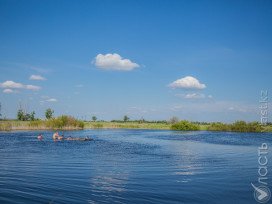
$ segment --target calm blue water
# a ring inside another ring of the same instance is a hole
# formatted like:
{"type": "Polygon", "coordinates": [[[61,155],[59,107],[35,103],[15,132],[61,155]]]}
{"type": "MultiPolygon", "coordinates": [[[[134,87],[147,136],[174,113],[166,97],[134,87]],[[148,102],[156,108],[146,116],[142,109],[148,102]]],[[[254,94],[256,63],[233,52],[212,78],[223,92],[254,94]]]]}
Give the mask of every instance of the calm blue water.
{"type": "MultiPolygon", "coordinates": [[[[246,204],[255,203],[251,182],[257,183],[258,158],[257,151],[259,146],[265,141],[272,151],[272,134],[251,134],[198,132],[185,132],[142,130],[88,130],[64,132],[65,136],[83,137],[88,136],[93,137],[94,141],[83,142],[79,141],[52,142],[52,132],[42,132],[45,138],[43,142],[36,139],[39,132],[0,132],[0,203],[133,203],[216,203],[225,204],[233,203],[246,204]]],[[[271,150],[268,158],[270,162],[268,167],[271,171],[272,158],[271,150]]],[[[271,177],[272,173],[269,172],[270,185],[272,182],[271,177]]]]}

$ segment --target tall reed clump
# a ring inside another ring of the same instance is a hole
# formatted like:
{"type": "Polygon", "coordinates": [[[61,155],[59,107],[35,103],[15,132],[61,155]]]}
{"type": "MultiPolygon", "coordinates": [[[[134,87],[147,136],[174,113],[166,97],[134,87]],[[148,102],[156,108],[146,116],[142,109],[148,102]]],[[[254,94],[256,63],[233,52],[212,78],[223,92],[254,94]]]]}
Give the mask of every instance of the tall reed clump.
{"type": "Polygon", "coordinates": [[[33,120],[35,121],[30,121],[28,125],[30,128],[35,129],[43,128],[44,130],[45,126],[45,122],[41,120],[33,120]]]}
{"type": "Polygon", "coordinates": [[[244,121],[237,121],[231,125],[231,130],[235,132],[262,132],[263,128],[261,124],[257,122],[253,122],[247,123],[244,121]]]}
{"type": "Polygon", "coordinates": [[[84,122],[80,120],[73,118],[75,117],[64,115],[63,115],[56,118],[48,119],[50,120],[46,121],[46,125],[48,128],[55,129],[83,129],[84,127],[84,122]]]}
{"type": "Polygon", "coordinates": [[[195,124],[185,120],[181,120],[183,121],[180,121],[174,124],[172,124],[171,129],[173,130],[188,131],[193,131],[200,130],[200,126],[197,124],[195,124]]]}
{"type": "Polygon", "coordinates": [[[0,131],[11,131],[12,129],[12,124],[9,122],[3,122],[5,123],[1,122],[0,123],[0,131]]]}
{"type": "Polygon", "coordinates": [[[227,124],[219,122],[213,122],[215,123],[211,123],[207,128],[207,130],[212,131],[224,131],[228,132],[226,131],[231,131],[231,125],[229,124],[227,124]]]}
{"type": "Polygon", "coordinates": [[[92,123],[92,128],[99,129],[104,127],[105,126],[101,123],[94,123],[93,125],[92,123]]]}
{"type": "Polygon", "coordinates": [[[261,132],[263,131],[263,127],[260,123],[256,122],[250,122],[248,123],[244,121],[237,121],[231,124],[226,124],[218,122],[216,123],[212,123],[208,126],[207,130],[214,131],[223,131],[240,132],[261,132]]]}

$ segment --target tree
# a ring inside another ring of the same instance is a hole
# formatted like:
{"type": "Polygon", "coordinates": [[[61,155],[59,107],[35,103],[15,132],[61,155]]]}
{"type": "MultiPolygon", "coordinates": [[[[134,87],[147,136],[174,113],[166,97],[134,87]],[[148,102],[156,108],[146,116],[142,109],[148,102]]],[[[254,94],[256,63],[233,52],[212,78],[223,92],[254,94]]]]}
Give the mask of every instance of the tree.
{"type": "Polygon", "coordinates": [[[30,114],[29,120],[30,119],[32,121],[36,120],[35,119],[35,111],[32,111],[30,114]]]}
{"type": "Polygon", "coordinates": [[[125,123],[126,122],[129,121],[129,118],[126,114],[123,119],[125,123]]]}
{"type": "Polygon", "coordinates": [[[17,119],[21,121],[25,120],[25,115],[22,109],[19,109],[17,113],[17,119]]]}
{"type": "Polygon", "coordinates": [[[23,121],[24,119],[24,121],[28,121],[31,120],[31,114],[27,113],[25,114],[24,115],[23,121]]]}
{"type": "Polygon", "coordinates": [[[97,119],[97,117],[96,116],[92,116],[92,120],[94,123],[97,119]]]}
{"type": "Polygon", "coordinates": [[[48,119],[48,120],[52,118],[53,116],[54,110],[50,109],[52,108],[47,108],[49,109],[46,109],[45,114],[46,119],[48,119]]]}
{"type": "Polygon", "coordinates": [[[178,118],[174,116],[175,117],[170,118],[169,123],[174,124],[179,122],[179,119],[178,118]]]}

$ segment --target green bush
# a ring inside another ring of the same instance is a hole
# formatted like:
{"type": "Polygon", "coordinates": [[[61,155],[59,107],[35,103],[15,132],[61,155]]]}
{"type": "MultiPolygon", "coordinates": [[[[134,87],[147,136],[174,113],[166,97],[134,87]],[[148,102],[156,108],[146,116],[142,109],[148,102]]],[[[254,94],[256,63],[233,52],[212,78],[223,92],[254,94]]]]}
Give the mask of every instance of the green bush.
{"type": "Polygon", "coordinates": [[[247,123],[244,121],[237,121],[232,124],[226,124],[218,122],[216,123],[212,123],[208,126],[207,130],[214,131],[224,131],[241,132],[260,132],[264,129],[263,128],[261,124],[257,122],[253,122],[247,123]]]}
{"type": "Polygon", "coordinates": [[[235,132],[261,132],[262,130],[262,125],[260,123],[256,122],[247,123],[244,121],[237,121],[231,125],[231,130],[235,132]]]}
{"type": "Polygon", "coordinates": [[[207,130],[212,131],[231,131],[231,127],[230,125],[219,122],[215,122],[217,123],[212,123],[208,126],[207,130]]]}
{"type": "Polygon", "coordinates": [[[74,128],[78,128],[83,129],[84,127],[84,122],[80,120],[75,119],[74,117],[65,115],[62,115],[62,116],[55,118],[53,118],[49,120],[46,122],[46,126],[53,129],[60,129],[67,128],[65,129],[74,128]]]}
{"type": "Polygon", "coordinates": [[[184,120],[182,121],[181,121],[172,125],[171,128],[173,130],[189,131],[191,131],[200,130],[200,129],[199,125],[191,123],[191,122],[184,120]]]}

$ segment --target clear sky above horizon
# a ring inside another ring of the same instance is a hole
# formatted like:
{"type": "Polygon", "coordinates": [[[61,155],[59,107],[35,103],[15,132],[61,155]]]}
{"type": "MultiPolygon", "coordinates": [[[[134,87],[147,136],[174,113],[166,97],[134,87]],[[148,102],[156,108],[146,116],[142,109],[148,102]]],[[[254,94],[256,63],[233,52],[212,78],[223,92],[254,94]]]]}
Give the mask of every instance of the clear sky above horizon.
{"type": "Polygon", "coordinates": [[[120,119],[126,114],[132,119],[144,118],[150,120],[168,119],[173,116],[183,119],[198,121],[216,121],[229,122],[237,120],[260,121],[259,104],[261,90],[267,90],[271,92],[272,60],[272,1],[267,0],[243,1],[159,1],[155,0],[121,1],[30,1],[0,0],[0,101],[2,105],[2,114],[9,118],[15,118],[19,105],[28,111],[35,111],[37,117],[44,117],[44,110],[49,107],[55,110],[55,115],[68,114],[84,119],[89,119],[94,115],[103,120],[120,119]]]}

